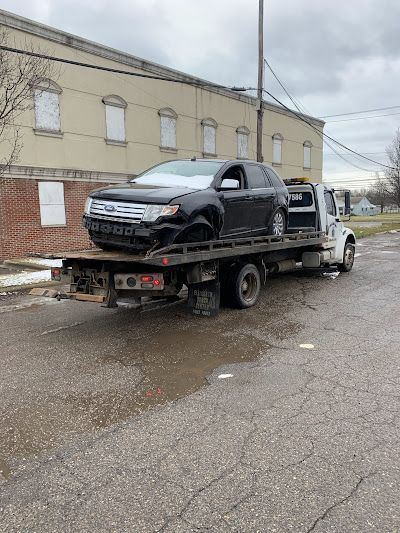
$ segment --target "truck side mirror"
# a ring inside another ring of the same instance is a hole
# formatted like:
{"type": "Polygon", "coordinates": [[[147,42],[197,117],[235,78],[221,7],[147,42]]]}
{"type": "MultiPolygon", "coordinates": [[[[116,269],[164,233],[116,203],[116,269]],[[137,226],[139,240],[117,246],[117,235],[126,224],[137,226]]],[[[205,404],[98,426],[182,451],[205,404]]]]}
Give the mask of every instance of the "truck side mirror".
{"type": "Polygon", "coordinates": [[[344,212],[343,214],[345,215],[349,215],[350,217],[351,211],[351,196],[350,191],[346,191],[345,194],[345,199],[344,212]]]}
{"type": "Polygon", "coordinates": [[[239,189],[239,181],[235,179],[232,179],[226,178],[224,179],[223,179],[218,189],[218,190],[222,191],[227,190],[232,190],[239,189]]]}

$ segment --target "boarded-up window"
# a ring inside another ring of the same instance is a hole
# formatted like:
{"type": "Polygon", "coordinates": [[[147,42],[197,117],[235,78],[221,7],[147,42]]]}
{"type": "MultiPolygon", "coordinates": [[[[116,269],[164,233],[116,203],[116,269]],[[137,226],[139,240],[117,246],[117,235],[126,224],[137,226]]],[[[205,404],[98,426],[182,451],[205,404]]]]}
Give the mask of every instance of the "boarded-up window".
{"type": "Polygon", "coordinates": [[[103,98],[103,103],[105,104],[106,124],[106,140],[114,141],[122,143],[126,143],[125,122],[125,111],[127,104],[125,100],[118,96],[114,95],[110,95],[103,98]]]}
{"type": "Polygon", "coordinates": [[[272,162],[275,164],[282,164],[282,144],[283,138],[281,134],[278,133],[273,136],[273,158],[272,162]]]}
{"type": "Polygon", "coordinates": [[[160,147],[167,149],[176,150],[177,146],[177,114],[172,109],[168,108],[164,108],[159,111],[160,119],[160,147]]]}
{"type": "Polygon", "coordinates": [[[34,85],[34,99],[35,121],[35,128],[38,130],[45,130],[51,132],[60,132],[60,113],[59,96],[61,92],[61,88],[56,84],[50,80],[44,79],[39,79],[34,85]]]}
{"type": "Polygon", "coordinates": [[[249,158],[248,157],[248,145],[249,133],[250,133],[248,128],[244,126],[237,128],[237,154],[238,158],[245,159],[249,158]]]}
{"type": "Polygon", "coordinates": [[[312,143],[309,141],[305,141],[303,145],[303,166],[306,170],[311,168],[311,153],[312,143]]]}
{"type": "Polygon", "coordinates": [[[206,119],[202,120],[203,134],[203,154],[208,155],[216,155],[216,133],[217,125],[216,121],[211,118],[206,119]]]}
{"type": "Polygon", "coordinates": [[[47,182],[43,181],[38,183],[40,208],[41,224],[43,226],[57,226],[66,224],[66,220],[64,198],[64,186],[62,182],[47,182]]]}

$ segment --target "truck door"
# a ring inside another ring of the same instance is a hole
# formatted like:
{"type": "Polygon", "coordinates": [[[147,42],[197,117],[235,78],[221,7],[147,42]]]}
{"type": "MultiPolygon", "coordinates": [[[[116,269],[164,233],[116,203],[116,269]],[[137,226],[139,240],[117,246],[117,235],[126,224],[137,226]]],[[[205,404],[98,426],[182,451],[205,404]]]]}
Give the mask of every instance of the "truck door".
{"type": "Polygon", "coordinates": [[[336,239],[340,230],[341,230],[342,222],[340,222],[339,214],[337,208],[336,202],[334,198],[333,193],[329,190],[324,190],[324,197],[326,208],[326,230],[327,236],[331,239],[336,239]]]}

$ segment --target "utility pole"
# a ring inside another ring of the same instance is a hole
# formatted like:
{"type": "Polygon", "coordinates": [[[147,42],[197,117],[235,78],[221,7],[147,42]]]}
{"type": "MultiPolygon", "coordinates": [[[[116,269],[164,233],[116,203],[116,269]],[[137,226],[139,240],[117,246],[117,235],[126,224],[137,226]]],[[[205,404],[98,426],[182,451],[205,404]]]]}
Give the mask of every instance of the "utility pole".
{"type": "Polygon", "coordinates": [[[259,9],[258,32],[258,75],[257,98],[258,99],[257,106],[257,145],[256,149],[257,153],[257,162],[263,162],[262,147],[263,123],[263,108],[262,104],[263,98],[263,82],[264,64],[263,41],[263,30],[264,8],[264,0],[259,0],[259,9]]]}

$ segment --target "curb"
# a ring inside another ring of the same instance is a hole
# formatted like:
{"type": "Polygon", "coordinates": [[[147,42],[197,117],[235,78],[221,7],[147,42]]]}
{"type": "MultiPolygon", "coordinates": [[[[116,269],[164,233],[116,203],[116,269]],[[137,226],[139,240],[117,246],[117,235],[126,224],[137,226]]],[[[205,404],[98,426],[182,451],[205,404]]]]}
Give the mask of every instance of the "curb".
{"type": "Polygon", "coordinates": [[[19,269],[30,270],[36,271],[49,270],[50,266],[37,263],[25,262],[23,260],[19,261],[19,260],[8,259],[3,261],[3,264],[10,267],[19,269]]]}

